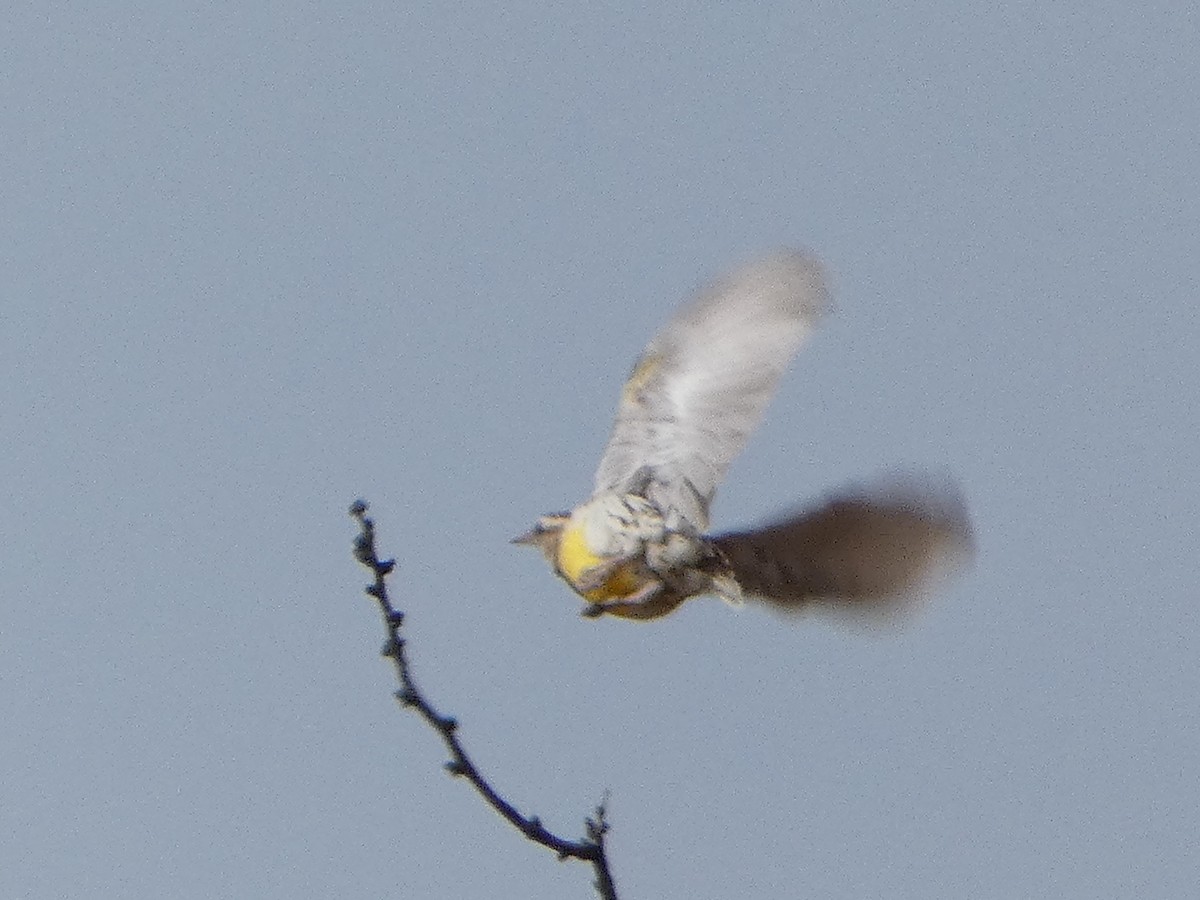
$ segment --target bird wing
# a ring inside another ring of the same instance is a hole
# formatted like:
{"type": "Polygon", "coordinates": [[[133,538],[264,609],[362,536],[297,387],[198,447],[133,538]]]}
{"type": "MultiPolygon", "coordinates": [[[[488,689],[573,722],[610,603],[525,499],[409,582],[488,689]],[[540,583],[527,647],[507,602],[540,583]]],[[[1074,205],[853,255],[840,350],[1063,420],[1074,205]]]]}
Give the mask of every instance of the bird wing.
{"type": "Polygon", "coordinates": [[[783,251],[728,274],[681,309],[646,347],[623,390],[614,428],[595,476],[595,492],[614,490],[643,494],[665,512],[676,514],[700,532],[706,528],[710,502],[727,469],[759,421],[784,369],[827,307],[828,299],[821,267],[814,259],[798,251],[783,251]]]}
{"type": "Polygon", "coordinates": [[[816,509],[759,529],[717,536],[713,540],[725,557],[738,584],[749,597],[764,600],[784,610],[795,611],[814,603],[825,607],[868,616],[886,616],[895,610],[895,600],[918,592],[933,576],[956,567],[968,558],[973,548],[971,529],[961,496],[949,482],[938,487],[892,484],[833,497],[816,509]]]}

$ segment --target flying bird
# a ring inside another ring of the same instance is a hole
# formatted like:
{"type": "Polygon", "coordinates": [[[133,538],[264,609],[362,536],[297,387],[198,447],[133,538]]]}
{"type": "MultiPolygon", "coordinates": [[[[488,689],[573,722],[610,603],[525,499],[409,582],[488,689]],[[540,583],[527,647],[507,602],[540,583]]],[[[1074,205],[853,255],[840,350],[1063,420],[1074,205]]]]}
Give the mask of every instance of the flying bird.
{"type": "Polygon", "coordinates": [[[830,307],[821,264],[801,251],[780,251],[728,274],[681,308],[639,356],[621,395],[613,430],[596,472],[592,497],[569,512],[542,516],[530,531],[513,542],[539,547],[554,572],[587,602],[583,615],[649,620],[668,614],[688,599],[712,594],[734,605],[757,600],[789,612],[820,605],[866,612],[890,608],[891,601],[920,592],[935,572],[949,568],[971,548],[971,532],[962,502],[953,486],[897,482],[835,494],[815,507],[752,530],[709,535],[709,512],[718,484],[758,423],[788,364],[830,307]]]}

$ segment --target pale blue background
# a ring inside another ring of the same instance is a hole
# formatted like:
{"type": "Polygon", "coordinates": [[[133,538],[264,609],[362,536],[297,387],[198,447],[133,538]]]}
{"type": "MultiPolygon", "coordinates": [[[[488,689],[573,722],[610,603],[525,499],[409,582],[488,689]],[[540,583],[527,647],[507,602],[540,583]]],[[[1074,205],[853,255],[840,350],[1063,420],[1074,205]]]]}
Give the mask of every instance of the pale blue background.
{"type": "Polygon", "coordinates": [[[394,581],[420,680],[506,795],[568,836],[608,789],[613,867],[624,898],[1183,898],[1200,882],[1198,533],[1200,387],[1200,31],[1193,3],[1012,3],[615,4],[585,12],[536,3],[8,4],[1,33],[0,560],[0,897],[589,898],[590,871],[530,847],[439,768],[445,757],[433,734],[394,707],[380,628],[350,554],[349,501],[367,496],[401,568],[394,581]],[[838,312],[794,367],[714,510],[718,526],[738,526],[896,464],[947,467],[962,479],[978,530],[979,560],[901,634],[881,637],[699,601],[660,623],[589,622],[536,555],[505,543],[535,518],[583,498],[628,364],[678,301],[706,278],[755,252],[793,242],[814,248],[834,273],[838,312]]]}

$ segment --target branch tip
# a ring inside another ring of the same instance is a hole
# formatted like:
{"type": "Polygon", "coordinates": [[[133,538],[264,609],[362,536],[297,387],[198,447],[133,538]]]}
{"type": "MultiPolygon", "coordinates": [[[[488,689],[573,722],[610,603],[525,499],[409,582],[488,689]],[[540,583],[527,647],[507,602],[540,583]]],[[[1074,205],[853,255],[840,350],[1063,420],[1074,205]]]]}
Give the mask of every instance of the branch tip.
{"type": "MultiPolygon", "coordinates": [[[[360,498],[350,506],[349,513],[358,520],[362,530],[353,541],[354,558],[373,572],[376,581],[363,590],[378,602],[389,635],[381,650],[381,655],[392,659],[400,687],[393,695],[402,706],[416,709],[424,720],[439,733],[453,758],[443,766],[451,776],[465,778],[481,796],[502,818],[532,841],[554,852],[559,860],[576,859],[590,863],[596,874],[594,885],[602,900],[618,900],[605,852],[603,838],[608,829],[603,801],[595,810],[595,819],[586,818],[587,838],[579,841],[568,841],[547,830],[537,816],[525,818],[515,807],[499,794],[475,767],[457,737],[458,723],[455,718],[440,714],[420,692],[410,672],[405,640],[398,634],[405,615],[391,606],[385,579],[396,567],[395,559],[380,560],[376,554],[374,522],[366,516],[368,504],[360,498]]],[[[593,616],[603,611],[598,607],[594,607],[593,616]]]]}

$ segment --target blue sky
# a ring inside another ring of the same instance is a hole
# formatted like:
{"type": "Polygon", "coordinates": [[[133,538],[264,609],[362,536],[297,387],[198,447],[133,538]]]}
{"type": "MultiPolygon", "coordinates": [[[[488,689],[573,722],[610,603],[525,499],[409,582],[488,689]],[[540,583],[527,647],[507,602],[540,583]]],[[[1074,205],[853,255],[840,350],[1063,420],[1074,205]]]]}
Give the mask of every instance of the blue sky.
{"type": "Polygon", "coordinates": [[[445,772],[437,738],[395,707],[379,626],[350,553],[349,502],[371,500],[422,686],[458,719],[477,762],[514,803],[569,836],[607,791],[612,865],[623,897],[1180,897],[1200,881],[1198,598],[1200,113],[1197,15],[1190,4],[680,4],[565,10],[530,4],[310,4],[16,4],[3,29],[0,358],[3,621],[0,633],[3,897],[590,897],[590,872],[527,846],[445,772]],[[727,266],[781,244],[808,246],[830,267],[837,311],[794,365],[713,509],[717,528],[751,524],[844,485],[907,466],[954,472],[969,499],[979,558],[900,633],[879,636],[700,600],[653,624],[581,620],[578,600],[510,536],[585,497],[628,365],[681,298],[727,266]]]}

